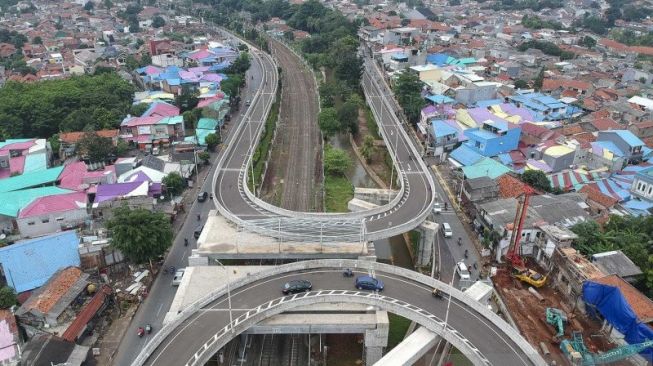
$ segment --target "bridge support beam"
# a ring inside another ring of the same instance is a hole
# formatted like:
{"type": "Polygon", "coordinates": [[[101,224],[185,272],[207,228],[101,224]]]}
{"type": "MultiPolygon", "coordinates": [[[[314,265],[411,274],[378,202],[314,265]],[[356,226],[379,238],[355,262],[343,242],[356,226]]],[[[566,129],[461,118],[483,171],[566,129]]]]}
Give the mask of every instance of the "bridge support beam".
{"type": "Polygon", "coordinates": [[[418,247],[417,258],[417,264],[420,266],[427,266],[431,261],[434,257],[433,255],[433,251],[435,248],[435,239],[439,229],[439,224],[431,221],[424,221],[417,229],[420,233],[420,242],[418,247]]]}
{"type": "Polygon", "coordinates": [[[422,327],[421,327],[407,337],[399,344],[389,352],[380,360],[373,365],[375,366],[405,366],[412,365],[431,349],[432,349],[441,338],[436,334],[422,327]]]}
{"type": "Polygon", "coordinates": [[[376,329],[370,329],[365,331],[364,339],[365,347],[365,357],[366,365],[373,365],[383,357],[383,349],[388,345],[389,327],[389,323],[386,311],[376,311],[377,323],[376,329]]]}

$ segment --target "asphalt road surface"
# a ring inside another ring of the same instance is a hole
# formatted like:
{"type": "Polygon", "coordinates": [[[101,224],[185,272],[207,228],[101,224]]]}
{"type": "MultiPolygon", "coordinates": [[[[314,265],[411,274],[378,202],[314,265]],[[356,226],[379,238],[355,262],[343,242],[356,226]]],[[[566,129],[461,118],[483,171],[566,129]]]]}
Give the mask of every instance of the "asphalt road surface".
{"type": "Polygon", "coordinates": [[[273,54],[282,70],[282,93],[279,120],[276,143],[272,148],[280,150],[280,161],[276,161],[283,169],[282,175],[275,178],[283,179],[281,203],[281,207],[289,210],[306,212],[315,211],[316,203],[322,200],[316,201],[316,167],[320,152],[320,132],[317,120],[318,111],[317,90],[311,71],[307,69],[299,58],[285,46],[276,41],[270,41],[273,54]]]}
{"type": "MultiPolygon", "coordinates": [[[[147,297],[140,306],[132,321],[132,329],[128,329],[114,358],[113,364],[117,366],[129,365],[151,336],[146,335],[140,339],[136,333],[137,327],[151,324],[155,331],[161,329],[163,320],[174,298],[177,287],[171,286],[172,276],[160,274],[151,288],[147,297]]],[[[173,266],[180,269],[188,265],[187,259],[192,249],[197,247],[193,234],[194,230],[206,220],[209,210],[216,208],[212,201],[197,202],[196,197],[191,207],[187,207],[188,213],[187,217],[176,237],[164,264],[165,267],[173,266]],[[184,238],[188,238],[190,246],[184,247],[184,238]],[[201,222],[197,221],[197,214],[200,214],[201,222]]],[[[242,91],[242,106],[238,112],[232,114],[230,133],[226,137],[227,144],[231,137],[231,132],[237,124],[241,122],[242,115],[246,110],[244,104],[245,100],[252,98],[259,86],[261,71],[258,64],[253,63],[249,72],[246,86],[242,91]],[[255,76],[254,81],[250,76],[255,76]]],[[[211,192],[212,174],[211,172],[206,180],[202,182],[201,191],[211,192]]]]}
{"type": "MultiPolygon", "coordinates": [[[[382,101],[383,95],[377,92],[372,92],[370,107],[378,110],[381,120],[377,122],[388,137],[387,146],[394,150],[398,159],[398,169],[403,173],[405,190],[403,196],[397,204],[383,212],[365,217],[365,234],[367,239],[372,240],[393,235],[388,231],[401,224],[411,222],[414,218],[431,209],[431,186],[427,179],[429,172],[422,170],[410,148],[410,143],[401,132],[402,126],[395,122],[394,111],[382,101]]],[[[261,207],[247,198],[243,190],[242,184],[245,164],[251,152],[252,141],[256,138],[256,132],[265,119],[265,105],[273,96],[274,69],[276,66],[266,57],[254,57],[254,63],[261,63],[264,71],[261,95],[250,109],[250,118],[247,118],[245,127],[235,132],[234,141],[229,143],[225,151],[226,157],[218,172],[215,189],[217,202],[231,214],[243,220],[263,219],[264,218],[276,220],[280,216],[261,207]]],[[[308,230],[304,227],[295,227],[289,226],[282,229],[289,232],[293,230],[308,230]]],[[[339,234],[329,234],[330,227],[325,227],[323,231],[326,236],[338,237],[339,234]]],[[[350,213],[343,216],[353,218],[360,217],[360,213],[350,213]]],[[[319,234],[320,228],[308,232],[302,231],[302,234],[319,234]]],[[[364,78],[364,82],[373,85],[369,78],[364,78]]],[[[375,90],[374,86],[369,89],[375,90]]]]}
{"type": "MultiPolygon", "coordinates": [[[[185,320],[169,334],[147,360],[146,365],[184,365],[192,358],[194,354],[222,328],[228,324],[229,318],[227,297],[219,298],[185,320]]],[[[462,302],[452,299],[447,322],[467,339],[494,365],[528,365],[532,363],[525,353],[499,328],[462,302]]],[[[332,268],[319,268],[296,273],[285,273],[274,275],[242,287],[231,290],[231,300],[234,319],[245,312],[282,296],[280,289],[287,280],[300,278],[311,281],[314,290],[354,290],[354,279],[342,277],[342,269],[332,268]]],[[[448,301],[434,298],[431,294],[432,289],[416,281],[377,270],[375,275],[386,283],[383,295],[408,302],[444,320],[448,301]]],[[[358,276],[368,272],[357,272],[358,276]]]]}

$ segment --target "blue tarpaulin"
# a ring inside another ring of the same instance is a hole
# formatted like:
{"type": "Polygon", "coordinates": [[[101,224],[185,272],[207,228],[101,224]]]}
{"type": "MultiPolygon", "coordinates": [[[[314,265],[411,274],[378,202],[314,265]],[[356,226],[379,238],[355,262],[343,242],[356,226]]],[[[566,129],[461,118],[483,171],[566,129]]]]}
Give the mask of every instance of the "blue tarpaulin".
{"type": "MultiPolygon", "coordinates": [[[[625,340],[631,345],[641,343],[653,339],[653,329],[639,320],[629,304],[617,287],[586,281],[583,285],[583,301],[591,306],[585,306],[589,314],[595,316],[597,311],[616,329],[625,336],[625,340]]],[[[653,349],[650,348],[640,354],[650,362],[653,362],[653,349]]]]}

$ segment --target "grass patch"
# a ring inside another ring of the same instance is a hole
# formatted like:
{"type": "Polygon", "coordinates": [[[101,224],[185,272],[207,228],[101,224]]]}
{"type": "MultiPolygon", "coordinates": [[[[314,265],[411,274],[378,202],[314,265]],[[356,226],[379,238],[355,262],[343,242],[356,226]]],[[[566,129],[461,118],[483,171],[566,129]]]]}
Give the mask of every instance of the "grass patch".
{"type": "Polygon", "coordinates": [[[381,139],[380,134],[379,136],[378,126],[376,122],[372,113],[372,112],[368,105],[366,108],[366,122],[369,133],[377,140],[381,139]]]}
{"type": "Polygon", "coordinates": [[[254,166],[253,168],[253,172],[255,179],[253,179],[251,169],[248,174],[249,177],[248,184],[251,191],[255,193],[255,188],[252,182],[256,182],[260,187],[262,183],[261,179],[266,160],[269,152],[272,138],[275,130],[278,117],[281,92],[281,79],[279,79],[279,86],[277,90],[276,101],[272,105],[264,126],[264,130],[258,145],[252,158],[254,166]]]}
{"type": "Polygon", "coordinates": [[[389,321],[389,332],[388,345],[386,350],[388,351],[393,348],[403,340],[410,325],[411,321],[407,319],[392,313],[388,313],[389,321]]]}
{"type": "Polygon", "coordinates": [[[347,204],[354,196],[354,187],[347,177],[331,175],[327,174],[325,177],[324,187],[325,185],[325,198],[326,212],[348,212],[347,204]]]}

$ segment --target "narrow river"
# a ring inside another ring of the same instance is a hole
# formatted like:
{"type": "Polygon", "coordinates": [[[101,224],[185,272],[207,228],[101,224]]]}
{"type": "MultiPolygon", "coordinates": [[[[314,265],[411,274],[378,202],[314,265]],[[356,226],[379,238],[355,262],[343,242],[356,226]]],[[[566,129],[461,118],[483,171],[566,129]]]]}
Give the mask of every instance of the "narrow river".
{"type": "MultiPolygon", "coordinates": [[[[413,263],[405,241],[403,235],[399,235],[386,239],[378,240],[374,241],[377,257],[380,262],[391,264],[405,268],[413,269],[413,263]]],[[[380,188],[367,173],[365,169],[354,153],[352,145],[350,143],[348,135],[344,134],[338,134],[330,139],[331,144],[335,147],[347,151],[352,158],[352,166],[346,174],[349,179],[355,187],[370,188],[380,188]]]]}

